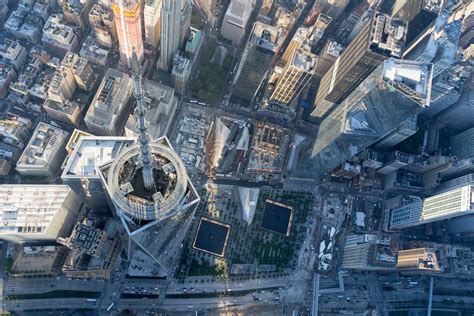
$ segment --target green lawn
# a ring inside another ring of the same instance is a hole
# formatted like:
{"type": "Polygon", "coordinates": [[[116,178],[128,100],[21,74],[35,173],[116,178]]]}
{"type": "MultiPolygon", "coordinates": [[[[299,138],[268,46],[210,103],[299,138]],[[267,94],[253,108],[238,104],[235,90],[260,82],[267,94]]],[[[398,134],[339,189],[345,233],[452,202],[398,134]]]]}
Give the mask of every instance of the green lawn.
{"type": "Polygon", "coordinates": [[[232,63],[233,57],[228,51],[222,66],[210,62],[211,59],[215,51],[218,46],[215,40],[209,39],[204,45],[200,54],[197,66],[200,74],[192,81],[192,96],[215,105],[218,102],[225,85],[228,73],[232,63]]]}

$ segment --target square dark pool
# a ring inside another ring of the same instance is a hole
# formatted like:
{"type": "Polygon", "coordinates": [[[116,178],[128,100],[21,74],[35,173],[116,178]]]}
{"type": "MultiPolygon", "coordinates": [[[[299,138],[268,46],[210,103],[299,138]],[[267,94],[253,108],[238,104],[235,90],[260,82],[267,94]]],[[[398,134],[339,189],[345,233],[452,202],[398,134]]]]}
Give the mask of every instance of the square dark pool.
{"type": "Polygon", "coordinates": [[[265,202],[265,205],[263,215],[261,222],[261,228],[286,236],[290,236],[291,227],[294,215],[294,208],[279,202],[267,199],[265,202]]]}
{"type": "Polygon", "coordinates": [[[230,231],[230,225],[214,220],[208,218],[202,217],[200,221],[193,245],[193,248],[222,257],[224,255],[230,231]]]}

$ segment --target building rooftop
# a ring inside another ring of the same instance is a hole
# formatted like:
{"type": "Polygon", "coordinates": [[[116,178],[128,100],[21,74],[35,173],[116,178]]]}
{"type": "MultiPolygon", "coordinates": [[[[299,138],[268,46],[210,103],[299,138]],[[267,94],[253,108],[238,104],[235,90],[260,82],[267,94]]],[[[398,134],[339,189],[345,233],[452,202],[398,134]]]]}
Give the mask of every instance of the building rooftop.
{"type": "Polygon", "coordinates": [[[255,22],[251,38],[252,43],[262,48],[273,52],[277,51],[280,44],[280,34],[279,30],[275,27],[257,21],[255,22]]]}
{"type": "Polygon", "coordinates": [[[133,82],[128,75],[117,70],[109,68],[106,73],[98,90],[87,112],[85,119],[91,121],[97,125],[110,126],[116,124],[118,118],[128,102],[133,90],[133,82]]]}
{"type": "Polygon", "coordinates": [[[399,269],[416,269],[423,270],[440,271],[440,267],[437,259],[436,254],[434,249],[422,248],[417,248],[419,249],[401,250],[399,251],[396,268],[399,269]]]}
{"type": "Polygon", "coordinates": [[[390,56],[401,58],[404,50],[407,31],[407,24],[400,20],[388,17],[387,15],[376,13],[373,22],[373,27],[370,40],[370,47],[373,51],[390,56]]]}
{"type": "Polygon", "coordinates": [[[120,151],[120,150],[134,142],[135,138],[126,137],[90,136],[82,136],[79,140],[64,169],[62,177],[99,177],[97,167],[114,159],[120,151]]]}
{"type": "Polygon", "coordinates": [[[51,160],[62,147],[63,143],[65,142],[68,135],[68,132],[48,124],[40,122],[36,128],[28,144],[22,154],[17,164],[17,167],[31,166],[44,167],[50,164],[51,160]]]}
{"type": "MultiPolygon", "coordinates": [[[[57,229],[60,227],[50,227],[53,222],[61,227],[62,223],[58,222],[61,216],[57,216],[58,212],[68,207],[67,203],[70,195],[73,194],[71,188],[66,185],[22,185],[0,185],[0,235],[5,234],[25,233],[36,234],[46,233],[49,229],[57,229]]],[[[71,209],[71,212],[77,211],[71,209]]]]}
{"type": "Polygon", "coordinates": [[[421,63],[412,61],[394,59],[390,59],[384,62],[383,75],[384,80],[401,91],[413,100],[423,106],[428,106],[431,98],[432,72],[430,64],[421,63]]]}

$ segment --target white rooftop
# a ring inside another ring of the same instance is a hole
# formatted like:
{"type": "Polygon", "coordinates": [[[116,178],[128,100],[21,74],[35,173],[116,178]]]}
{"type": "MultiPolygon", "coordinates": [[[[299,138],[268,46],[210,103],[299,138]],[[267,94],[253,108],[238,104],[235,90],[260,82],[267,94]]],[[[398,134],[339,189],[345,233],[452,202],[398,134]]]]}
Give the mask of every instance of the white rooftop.
{"type": "Polygon", "coordinates": [[[78,176],[99,177],[97,173],[96,167],[113,159],[124,145],[133,143],[135,139],[130,137],[86,136],[80,139],[66,165],[62,177],[74,177],[78,176]]]}

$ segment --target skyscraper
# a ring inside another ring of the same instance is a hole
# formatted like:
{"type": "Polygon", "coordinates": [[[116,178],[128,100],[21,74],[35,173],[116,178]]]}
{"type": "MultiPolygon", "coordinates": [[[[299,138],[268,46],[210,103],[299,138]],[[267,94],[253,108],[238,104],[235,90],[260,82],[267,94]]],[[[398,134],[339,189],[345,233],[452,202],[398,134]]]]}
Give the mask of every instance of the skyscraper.
{"type": "Polygon", "coordinates": [[[290,106],[295,99],[306,85],[314,73],[315,66],[318,58],[307,49],[302,48],[296,51],[284,68],[282,73],[268,101],[283,106],[290,106]]]}
{"type": "Polygon", "coordinates": [[[160,20],[161,14],[162,0],[145,0],[144,10],[143,11],[144,19],[145,39],[145,43],[152,46],[156,48],[160,39],[160,20]]]}
{"type": "Polygon", "coordinates": [[[316,97],[315,104],[315,109],[311,115],[314,117],[323,118],[339,103],[345,98],[381,63],[385,60],[391,57],[401,57],[403,51],[406,31],[406,25],[399,20],[391,19],[387,16],[379,13],[374,13],[361,30],[322,78],[320,84],[316,97]]]}
{"type": "Polygon", "coordinates": [[[180,253],[181,245],[190,224],[199,201],[199,197],[189,179],[183,162],[173,149],[166,137],[150,142],[146,133],[145,116],[145,109],[142,102],[141,79],[141,70],[135,54],[132,59],[132,69],[135,86],[135,96],[137,104],[136,112],[138,119],[140,133],[136,143],[120,151],[114,160],[110,161],[99,167],[99,174],[110,199],[112,208],[120,223],[119,230],[123,239],[129,258],[137,247],[157,262],[168,275],[173,274],[180,253]]]}
{"type": "Polygon", "coordinates": [[[344,99],[328,117],[322,121],[311,156],[310,166],[317,176],[321,176],[358,153],[390,134],[409,118],[415,116],[429,104],[432,75],[432,65],[417,62],[393,59],[389,59],[382,64],[353,91],[348,97],[344,99]]]}
{"type": "Polygon", "coordinates": [[[293,56],[294,55],[295,51],[299,49],[307,39],[309,35],[309,29],[303,26],[298,28],[287,47],[281,59],[281,64],[285,65],[293,56]]]}
{"type": "Polygon", "coordinates": [[[408,23],[408,28],[406,40],[407,47],[415,40],[418,35],[422,34],[425,29],[436,19],[441,7],[441,0],[396,0],[392,8],[392,16],[400,19],[408,23]]]}
{"type": "Polygon", "coordinates": [[[161,11],[161,26],[160,59],[159,64],[160,68],[166,71],[170,70],[173,63],[173,59],[176,53],[178,52],[180,43],[181,7],[181,0],[163,0],[161,11]]]}
{"type": "Polygon", "coordinates": [[[391,214],[390,223],[390,228],[395,229],[400,229],[452,218],[470,214],[474,214],[474,186],[470,185],[465,185],[424,199],[422,203],[418,202],[393,209],[391,214]]]}
{"type": "Polygon", "coordinates": [[[181,0],[181,10],[180,31],[180,36],[179,47],[180,45],[181,49],[185,42],[188,31],[190,26],[191,16],[192,7],[190,1],[188,0],[181,0]]]}
{"type": "Polygon", "coordinates": [[[279,32],[277,28],[260,22],[256,22],[244,52],[236,73],[232,95],[235,98],[247,103],[250,103],[265,77],[266,74],[269,69],[274,56],[278,48],[279,32]]]}
{"type": "Polygon", "coordinates": [[[112,6],[114,13],[114,18],[116,22],[117,34],[119,40],[120,50],[120,60],[122,65],[130,66],[130,60],[132,55],[132,51],[135,50],[140,61],[143,59],[143,49],[142,34],[141,15],[140,4],[139,0],[114,0],[112,6]]]}

